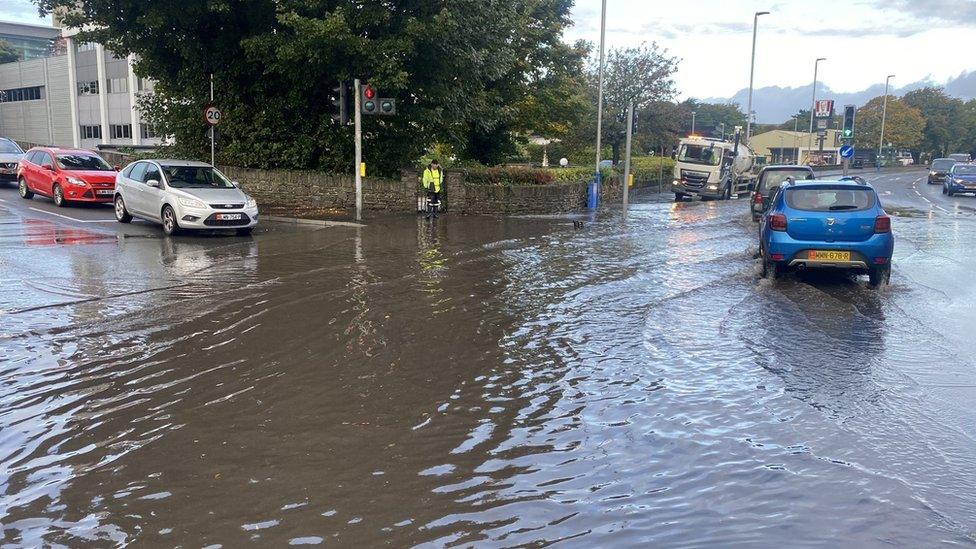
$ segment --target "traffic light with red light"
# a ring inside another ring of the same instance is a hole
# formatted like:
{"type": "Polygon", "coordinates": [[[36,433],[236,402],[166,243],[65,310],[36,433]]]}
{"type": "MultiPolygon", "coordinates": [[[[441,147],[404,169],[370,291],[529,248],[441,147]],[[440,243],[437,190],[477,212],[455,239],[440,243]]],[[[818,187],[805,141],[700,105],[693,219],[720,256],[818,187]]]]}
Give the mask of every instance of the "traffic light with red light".
{"type": "Polygon", "coordinates": [[[363,115],[396,115],[396,103],[395,99],[378,97],[378,91],[372,86],[367,84],[361,87],[361,104],[360,109],[363,115]]]}
{"type": "Polygon", "coordinates": [[[376,114],[378,110],[376,91],[371,85],[366,85],[362,87],[361,110],[363,114],[376,114]]]}

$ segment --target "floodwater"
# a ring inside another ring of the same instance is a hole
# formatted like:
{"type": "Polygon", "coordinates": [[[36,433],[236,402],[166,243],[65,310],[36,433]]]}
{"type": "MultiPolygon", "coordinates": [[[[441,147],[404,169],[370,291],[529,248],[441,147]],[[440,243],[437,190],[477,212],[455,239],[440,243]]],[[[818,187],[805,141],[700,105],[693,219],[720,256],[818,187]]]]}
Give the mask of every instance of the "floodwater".
{"type": "Polygon", "coordinates": [[[892,286],[878,290],[841,276],[759,281],[753,226],[739,203],[635,204],[625,218],[618,210],[589,219],[581,230],[561,218],[442,218],[434,224],[410,218],[379,219],[362,229],[270,226],[250,240],[224,236],[124,238],[111,235],[112,225],[71,229],[26,217],[0,205],[0,540],[11,545],[278,546],[288,544],[435,546],[589,545],[594,546],[810,545],[887,546],[974,545],[976,522],[976,380],[969,326],[976,322],[970,244],[976,237],[976,219],[918,214],[894,219],[897,243],[892,286]]]}

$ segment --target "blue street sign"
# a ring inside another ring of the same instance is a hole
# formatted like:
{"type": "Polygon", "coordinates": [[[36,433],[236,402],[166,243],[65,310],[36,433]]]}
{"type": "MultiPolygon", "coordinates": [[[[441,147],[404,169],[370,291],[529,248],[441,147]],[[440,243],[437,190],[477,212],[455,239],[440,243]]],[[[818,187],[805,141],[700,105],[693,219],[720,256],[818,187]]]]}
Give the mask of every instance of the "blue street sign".
{"type": "Polygon", "coordinates": [[[840,149],[840,156],[845,159],[850,158],[854,156],[855,150],[853,146],[849,145],[843,145],[840,149]]]}

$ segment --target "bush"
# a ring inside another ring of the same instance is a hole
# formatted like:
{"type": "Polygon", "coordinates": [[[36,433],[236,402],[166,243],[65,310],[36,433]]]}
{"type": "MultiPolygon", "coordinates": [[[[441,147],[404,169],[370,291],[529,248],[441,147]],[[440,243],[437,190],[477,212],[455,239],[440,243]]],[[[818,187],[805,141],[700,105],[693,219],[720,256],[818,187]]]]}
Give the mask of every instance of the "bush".
{"type": "MultiPolygon", "coordinates": [[[[674,160],[670,158],[654,157],[638,157],[631,160],[631,172],[634,176],[635,182],[657,182],[662,171],[662,164],[665,181],[672,176],[674,165],[674,160]]],[[[622,175],[624,166],[620,165],[615,170],[622,175]]]]}
{"type": "Polygon", "coordinates": [[[482,185],[509,186],[536,185],[544,185],[553,181],[554,177],[550,170],[521,167],[510,167],[501,166],[487,168],[469,169],[466,173],[466,181],[471,184],[482,185]]]}

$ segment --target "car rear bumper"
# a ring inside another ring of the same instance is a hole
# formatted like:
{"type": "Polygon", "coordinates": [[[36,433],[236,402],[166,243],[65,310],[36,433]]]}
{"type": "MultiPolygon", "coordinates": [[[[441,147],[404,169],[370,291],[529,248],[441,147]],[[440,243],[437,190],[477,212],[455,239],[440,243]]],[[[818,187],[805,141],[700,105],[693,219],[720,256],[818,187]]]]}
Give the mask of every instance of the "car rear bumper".
{"type": "Polygon", "coordinates": [[[865,241],[853,242],[797,241],[784,232],[774,231],[765,246],[766,256],[783,265],[796,268],[827,268],[861,270],[866,270],[871,267],[890,263],[894,247],[894,237],[889,233],[877,234],[865,241]],[[812,250],[841,251],[851,252],[850,261],[830,261],[809,259],[808,252],[812,250]]]}

